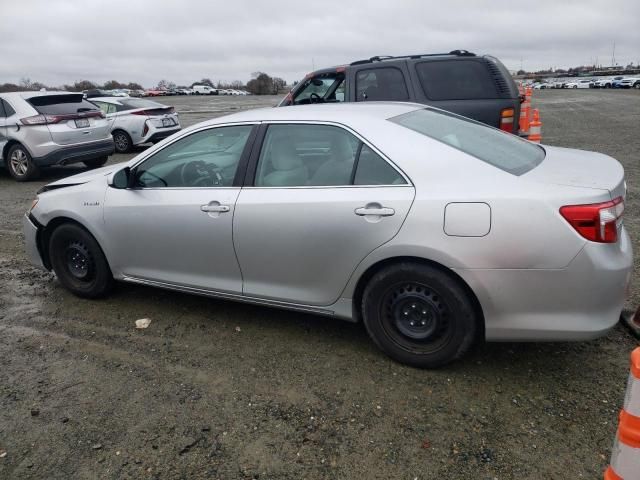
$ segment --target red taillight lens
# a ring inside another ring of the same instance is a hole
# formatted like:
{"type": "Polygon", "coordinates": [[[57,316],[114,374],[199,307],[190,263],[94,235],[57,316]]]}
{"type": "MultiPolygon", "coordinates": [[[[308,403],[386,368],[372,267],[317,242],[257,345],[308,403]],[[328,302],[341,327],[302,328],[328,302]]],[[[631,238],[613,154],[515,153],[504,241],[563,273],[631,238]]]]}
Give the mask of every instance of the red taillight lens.
{"type": "Polygon", "coordinates": [[[36,115],[24,118],[19,121],[24,125],[43,125],[56,123],[60,121],[62,118],[54,115],[36,115]]]}
{"type": "Polygon", "coordinates": [[[588,240],[601,243],[616,243],[618,236],[618,228],[622,221],[622,217],[624,210],[624,202],[622,197],[618,197],[612,201],[596,204],[564,206],[560,208],[560,213],[573,227],[579,234],[588,240]]]}
{"type": "Polygon", "coordinates": [[[148,114],[146,110],[143,110],[139,111],[131,112],[131,114],[136,115],[138,115],[147,116],[148,114]]]}
{"type": "Polygon", "coordinates": [[[500,125],[500,129],[509,133],[513,133],[514,129],[514,118],[515,110],[512,108],[508,108],[501,111],[500,125]]]}

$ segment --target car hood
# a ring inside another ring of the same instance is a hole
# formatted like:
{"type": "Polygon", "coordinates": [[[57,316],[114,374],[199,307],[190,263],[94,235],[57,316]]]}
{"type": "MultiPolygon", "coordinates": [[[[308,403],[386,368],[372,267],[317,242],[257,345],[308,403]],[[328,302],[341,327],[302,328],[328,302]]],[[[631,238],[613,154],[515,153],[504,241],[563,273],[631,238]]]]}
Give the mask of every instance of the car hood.
{"type": "Polygon", "coordinates": [[[527,180],[553,184],[604,190],[609,191],[613,198],[624,195],[626,188],[624,184],[624,170],[621,164],[613,158],[600,153],[559,147],[545,146],[546,155],[542,163],[521,177],[527,180]]]}
{"type": "Polygon", "coordinates": [[[86,183],[101,177],[104,177],[117,170],[126,166],[128,162],[124,162],[115,164],[84,172],[52,182],[44,186],[40,192],[74,185],[86,183]]]}

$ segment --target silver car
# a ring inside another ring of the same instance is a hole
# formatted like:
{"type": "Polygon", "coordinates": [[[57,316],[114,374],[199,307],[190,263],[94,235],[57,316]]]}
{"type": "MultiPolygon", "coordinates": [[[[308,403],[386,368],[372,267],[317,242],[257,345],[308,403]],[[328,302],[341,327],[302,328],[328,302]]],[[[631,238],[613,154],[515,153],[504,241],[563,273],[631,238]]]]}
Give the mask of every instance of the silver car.
{"type": "Polygon", "coordinates": [[[106,97],[89,98],[89,101],[99,107],[106,116],[114,139],[115,148],[118,153],[128,153],[133,146],[149,143],[156,143],[181,129],[178,116],[173,107],[168,106],[146,99],[126,97],[124,98],[106,97]]]}
{"type": "Polygon", "coordinates": [[[41,167],[82,162],[90,168],[96,168],[105,164],[109,155],[114,152],[114,144],[110,134],[109,123],[97,107],[84,99],[82,93],[43,91],[45,92],[17,92],[0,94],[0,165],[4,163],[10,174],[18,181],[24,181],[34,178],[38,173],[41,167]]]}
{"type": "Polygon", "coordinates": [[[127,162],[57,181],[43,188],[23,221],[27,250],[34,263],[55,272],[61,284],[77,295],[91,298],[105,295],[116,280],[338,317],[353,321],[362,320],[375,343],[395,360],[420,367],[435,367],[462,356],[476,340],[587,340],[606,333],[619,319],[632,269],[632,246],[622,222],[625,191],[624,170],[617,161],[603,154],[532,144],[513,135],[437,109],[407,103],[319,104],[315,105],[247,111],[191,126],[127,162]]]}

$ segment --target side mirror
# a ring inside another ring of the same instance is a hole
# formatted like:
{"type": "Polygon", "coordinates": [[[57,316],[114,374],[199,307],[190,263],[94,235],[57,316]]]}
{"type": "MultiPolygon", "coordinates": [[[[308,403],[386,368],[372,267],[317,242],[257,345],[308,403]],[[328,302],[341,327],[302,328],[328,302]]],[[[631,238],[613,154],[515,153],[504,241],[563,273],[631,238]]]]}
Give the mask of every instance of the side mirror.
{"type": "Polygon", "coordinates": [[[129,166],[122,169],[114,173],[109,177],[108,182],[109,186],[118,189],[126,189],[132,187],[133,179],[134,176],[129,166]]]}

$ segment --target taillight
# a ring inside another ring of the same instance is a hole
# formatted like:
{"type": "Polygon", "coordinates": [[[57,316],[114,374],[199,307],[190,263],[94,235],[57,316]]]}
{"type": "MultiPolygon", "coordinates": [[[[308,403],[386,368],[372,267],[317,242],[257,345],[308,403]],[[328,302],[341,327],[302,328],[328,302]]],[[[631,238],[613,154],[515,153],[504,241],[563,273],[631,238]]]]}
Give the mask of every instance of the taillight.
{"type": "Polygon", "coordinates": [[[149,129],[149,127],[147,123],[147,121],[146,120],[144,124],[142,136],[144,136],[148,133],[149,129]]]}
{"type": "Polygon", "coordinates": [[[61,120],[61,117],[53,115],[38,115],[23,118],[19,121],[24,125],[43,125],[57,123],[61,120]]]}
{"type": "Polygon", "coordinates": [[[508,108],[501,110],[500,119],[500,129],[509,133],[513,133],[514,129],[514,118],[515,110],[512,108],[508,108]]]}
{"type": "Polygon", "coordinates": [[[579,234],[588,240],[601,243],[616,243],[618,236],[618,228],[622,222],[622,217],[624,210],[624,202],[622,197],[618,197],[612,201],[602,203],[582,205],[574,205],[564,206],[560,208],[560,213],[573,227],[579,234]]]}
{"type": "Polygon", "coordinates": [[[106,118],[102,111],[92,111],[90,112],[75,114],[68,114],[56,115],[42,114],[23,118],[19,121],[24,125],[40,125],[55,124],[62,121],[85,118],[95,117],[106,118]]]}

